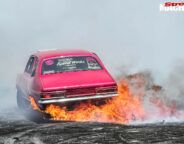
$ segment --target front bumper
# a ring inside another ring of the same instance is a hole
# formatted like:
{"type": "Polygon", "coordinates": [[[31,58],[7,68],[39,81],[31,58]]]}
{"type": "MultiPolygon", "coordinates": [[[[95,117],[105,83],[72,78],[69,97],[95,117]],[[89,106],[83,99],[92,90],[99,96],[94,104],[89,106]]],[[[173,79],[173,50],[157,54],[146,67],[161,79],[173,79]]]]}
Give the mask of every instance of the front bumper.
{"type": "Polygon", "coordinates": [[[116,92],[115,94],[111,94],[101,95],[97,94],[99,95],[86,96],[80,97],[64,98],[55,98],[57,97],[51,98],[47,98],[41,99],[37,102],[40,104],[48,104],[59,103],[68,102],[79,101],[86,100],[97,99],[108,98],[116,96],[118,96],[118,95],[116,92]]]}

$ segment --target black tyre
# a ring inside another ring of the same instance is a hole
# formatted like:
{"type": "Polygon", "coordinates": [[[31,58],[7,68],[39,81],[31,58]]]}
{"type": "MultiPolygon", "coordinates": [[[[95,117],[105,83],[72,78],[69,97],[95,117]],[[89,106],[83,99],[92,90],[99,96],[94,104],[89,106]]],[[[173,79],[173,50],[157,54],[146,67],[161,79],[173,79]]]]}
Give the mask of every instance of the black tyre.
{"type": "Polygon", "coordinates": [[[43,121],[43,117],[44,117],[43,113],[39,112],[41,111],[35,110],[34,110],[32,105],[31,105],[30,101],[24,98],[20,92],[21,91],[17,91],[17,105],[25,117],[32,121],[36,122],[40,122],[43,121]]]}
{"type": "Polygon", "coordinates": [[[21,108],[21,95],[19,91],[17,91],[17,105],[20,110],[21,108]]]}

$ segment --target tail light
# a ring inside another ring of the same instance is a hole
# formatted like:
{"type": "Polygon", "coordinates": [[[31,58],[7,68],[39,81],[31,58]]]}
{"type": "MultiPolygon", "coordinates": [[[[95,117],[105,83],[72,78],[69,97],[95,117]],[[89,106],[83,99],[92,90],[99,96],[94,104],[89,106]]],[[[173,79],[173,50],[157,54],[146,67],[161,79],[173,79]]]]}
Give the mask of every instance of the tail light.
{"type": "Polygon", "coordinates": [[[106,94],[117,93],[117,87],[112,87],[114,88],[97,88],[96,91],[97,94],[106,94]]]}
{"type": "Polygon", "coordinates": [[[65,92],[54,92],[56,93],[52,92],[54,93],[43,93],[41,94],[41,98],[65,98],[65,92]]]}
{"type": "Polygon", "coordinates": [[[51,98],[51,95],[44,95],[43,98],[51,98]]]}

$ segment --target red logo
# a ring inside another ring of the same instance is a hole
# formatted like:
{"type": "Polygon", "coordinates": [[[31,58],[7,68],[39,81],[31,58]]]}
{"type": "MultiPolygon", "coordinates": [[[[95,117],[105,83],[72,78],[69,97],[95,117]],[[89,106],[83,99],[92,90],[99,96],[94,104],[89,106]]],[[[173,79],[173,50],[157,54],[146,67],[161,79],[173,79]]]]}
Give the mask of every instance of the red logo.
{"type": "Polygon", "coordinates": [[[174,2],[167,2],[164,4],[160,4],[160,11],[184,11],[184,2],[176,2],[178,3],[174,2]]]}

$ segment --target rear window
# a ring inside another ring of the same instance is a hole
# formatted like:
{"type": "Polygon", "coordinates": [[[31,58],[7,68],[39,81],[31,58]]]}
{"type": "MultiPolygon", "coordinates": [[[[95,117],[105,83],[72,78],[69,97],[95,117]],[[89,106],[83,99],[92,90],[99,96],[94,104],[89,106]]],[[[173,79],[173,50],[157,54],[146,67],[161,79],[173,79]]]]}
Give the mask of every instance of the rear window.
{"type": "Polygon", "coordinates": [[[103,68],[101,66],[94,57],[90,56],[81,56],[77,57],[69,57],[57,58],[45,60],[42,65],[42,67],[41,74],[43,75],[59,73],[71,72],[78,71],[83,71],[98,70],[102,70],[103,68]]]}

